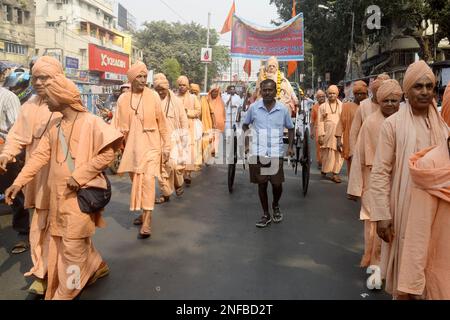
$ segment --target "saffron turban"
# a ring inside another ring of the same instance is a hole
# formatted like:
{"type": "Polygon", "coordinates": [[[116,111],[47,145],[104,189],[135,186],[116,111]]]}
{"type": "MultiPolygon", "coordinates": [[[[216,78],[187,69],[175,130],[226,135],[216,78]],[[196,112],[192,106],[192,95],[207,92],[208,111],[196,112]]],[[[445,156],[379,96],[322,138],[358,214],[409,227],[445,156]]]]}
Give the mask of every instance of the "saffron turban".
{"type": "Polygon", "coordinates": [[[153,78],[154,82],[156,80],[163,79],[167,79],[165,75],[162,73],[158,73],[154,75],[153,78]]]}
{"type": "Polygon", "coordinates": [[[368,93],[368,89],[367,84],[363,81],[356,81],[353,85],[353,92],[354,94],[363,93],[368,93]]]}
{"type": "Polygon", "coordinates": [[[74,82],[68,79],[61,74],[57,74],[53,79],[46,83],[46,95],[54,100],[60,104],[64,105],[68,105],[74,109],[81,112],[86,112],[87,110],[83,105],[81,100],[80,93],[77,87],[74,82]]]}
{"type": "Polygon", "coordinates": [[[190,89],[193,91],[197,93],[200,93],[201,91],[200,86],[198,84],[194,84],[194,83],[190,85],[190,89]]]}
{"type": "Polygon", "coordinates": [[[185,76],[180,76],[177,80],[177,84],[180,85],[184,84],[185,85],[189,85],[189,79],[185,76]]]}
{"type": "Polygon", "coordinates": [[[418,80],[425,76],[435,84],[436,82],[436,78],[431,68],[427,64],[427,63],[421,60],[410,65],[406,71],[403,82],[403,89],[406,94],[414,85],[418,80]]]}
{"type": "Polygon", "coordinates": [[[169,83],[167,79],[159,77],[159,78],[154,79],[153,84],[154,88],[160,88],[168,90],[169,88],[169,83]]]}
{"type": "Polygon", "coordinates": [[[392,79],[387,80],[383,81],[377,92],[377,101],[380,103],[390,95],[394,95],[400,99],[402,97],[403,93],[402,89],[400,85],[397,80],[392,79]]]}
{"type": "Polygon", "coordinates": [[[390,78],[390,76],[384,73],[377,76],[377,77],[372,83],[370,87],[370,88],[372,92],[373,96],[377,97],[377,92],[383,81],[391,79],[390,78]]]}
{"type": "Polygon", "coordinates": [[[339,94],[339,90],[337,86],[335,85],[331,85],[327,90],[328,93],[334,93],[338,95],[339,94]]]}
{"type": "Polygon", "coordinates": [[[128,80],[130,83],[134,81],[139,75],[143,74],[147,75],[148,73],[148,71],[146,65],[142,62],[139,61],[137,62],[131,66],[127,73],[127,76],[128,80]]]}
{"type": "Polygon", "coordinates": [[[322,90],[318,90],[316,93],[316,99],[318,95],[326,95],[324,91],[322,90]]]}
{"type": "Polygon", "coordinates": [[[56,76],[58,74],[62,74],[64,73],[63,68],[60,62],[56,59],[52,57],[48,56],[43,56],[39,58],[38,58],[32,68],[32,74],[39,75],[46,75],[52,77],[56,76]]]}

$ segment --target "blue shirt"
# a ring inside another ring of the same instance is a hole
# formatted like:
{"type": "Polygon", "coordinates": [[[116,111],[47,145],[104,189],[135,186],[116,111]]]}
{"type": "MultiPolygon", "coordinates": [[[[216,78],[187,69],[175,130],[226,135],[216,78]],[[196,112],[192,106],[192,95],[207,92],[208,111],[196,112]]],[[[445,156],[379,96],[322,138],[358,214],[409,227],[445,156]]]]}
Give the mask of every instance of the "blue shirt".
{"type": "Polygon", "coordinates": [[[252,125],[251,140],[252,142],[250,152],[253,155],[272,157],[283,157],[284,155],[283,133],[285,128],[290,129],[295,129],[288,109],[281,103],[277,101],[275,105],[270,112],[265,107],[262,98],[250,106],[243,124],[252,125]]]}

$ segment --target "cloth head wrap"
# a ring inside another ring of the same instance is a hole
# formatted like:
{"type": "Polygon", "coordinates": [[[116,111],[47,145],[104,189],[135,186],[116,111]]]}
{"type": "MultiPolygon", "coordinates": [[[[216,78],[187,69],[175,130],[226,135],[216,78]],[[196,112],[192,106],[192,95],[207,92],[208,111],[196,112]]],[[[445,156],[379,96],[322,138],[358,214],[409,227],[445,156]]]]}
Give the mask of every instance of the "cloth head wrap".
{"type": "Polygon", "coordinates": [[[39,58],[38,58],[32,68],[32,74],[37,75],[45,75],[49,76],[53,78],[54,77],[58,74],[62,74],[64,73],[63,68],[60,62],[56,59],[52,57],[48,56],[43,56],[39,58]]]}
{"type": "Polygon", "coordinates": [[[390,95],[394,95],[400,99],[402,97],[403,93],[402,89],[400,85],[397,80],[392,79],[387,80],[383,81],[377,92],[377,101],[380,103],[390,95]]]}
{"type": "Polygon", "coordinates": [[[331,85],[327,90],[328,93],[334,93],[339,94],[339,90],[337,86],[335,85],[331,85]]]}
{"type": "Polygon", "coordinates": [[[353,85],[353,92],[354,94],[363,93],[368,93],[368,89],[367,84],[363,81],[356,81],[353,85]]]}
{"type": "Polygon", "coordinates": [[[185,76],[180,76],[177,80],[177,84],[180,85],[182,85],[183,84],[188,86],[189,84],[189,79],[185,76]]]}
{"type": "Polygon", "coordinates": [[[127,76],[128,80],[130,83],[134,81],[139,75],[143,74],[147,75],[148,73],[148,71],[146,65],[142,62],[139,61],[137,62],[131,66],[127,73],[127,76]]]}
{"type": "Polygon", "coordinates": [[[403,89],[406,95],[409,90],[413,87],[416,82],[424,76],[425,76],[432,81],[435,86],[436,82],[436,78],[431,68],[427,64],[427,63],[421,60],[410,65],[406,71],[403,82],[403,89]]]}
{"type": "Polygon", "coordinates": [[[81,100],[80,93],[77,87],[74,82],[68,79],[61,74],[57,74],[55,77],[46,83],[46,95],[54,100],[59,103],[64,105],[68,105],[74,109],[81,112],[86,112],[87,110],[83,105],[81,100]]]}

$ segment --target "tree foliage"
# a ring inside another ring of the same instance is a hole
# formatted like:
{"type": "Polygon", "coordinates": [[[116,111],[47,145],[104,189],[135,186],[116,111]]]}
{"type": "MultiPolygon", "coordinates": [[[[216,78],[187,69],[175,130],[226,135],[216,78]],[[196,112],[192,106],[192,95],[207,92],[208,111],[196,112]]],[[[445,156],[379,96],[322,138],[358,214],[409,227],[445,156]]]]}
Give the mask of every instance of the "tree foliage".
{"type": "MultiPolygon", "coordinates": [[[[138,45],[143,51],[144,55],[144,61],[148,67],[156,72],[171,72],[174,78],[177,70],[175,60],[181,67],[180,73],[187,76],[192,82],[203,84],[204,74],[204,66],[200,61],[201,48],[206,46],[207,29],[196,23],[184,24],[179,22],[171,23],[164,21],[153,21],[144,23],[144,28],[136,33],[136,37],[138,45]]],[[[229,51],[227,47],[218,45],[219,37],[215,29],[210,29],[210,46],[213,51],[213,62],[209,65],[208,72],[209,83],[223,70],[229,66],[229,51]]]]}
{"type": "MultiPolygon", "coordinates": [[[[450,1],[446,0],[354,0],[299,0],[297,4],[297,12],[303,12],[305,20],[305,38],[312,46],[312,52],[314,56],[318,74],[331,73],[331,82],[337,82],[344,78],[347,56],[351,45],[352,11],[355,16],[354,41],[354,64],[358,65],[361,74],[361,61],[369,45],[379,41],[382,46],[392,41],[395,37],[410,36],[417,40],[420,47],[419,54],[421,58],[428,61],[433,58],[433,35],[425,32],[431,22],[440,25],[436,34],[436,45],[442,39],[450,36],[450,1]],[[369,16],[366,9],[372,5],[376,5],[382,10],[381,30],[369,30],[366,23],[369,16]],[[321,4],[327,6],[330,10],[321,9],[317,6],[321,4]]],[[[291,18],[292,0],[269,0],[276,5],[280,19],[285,21],[291,18]]]]}
{"type": "Polygon", "coordinates": [[[171,84],[173,86],[175,85],[176,81],[181,74],[181,66],[177,60],[176,58],[168,58],[166,59],[165,59],[161,67],[161,71],[164,73],[171,84]]]}

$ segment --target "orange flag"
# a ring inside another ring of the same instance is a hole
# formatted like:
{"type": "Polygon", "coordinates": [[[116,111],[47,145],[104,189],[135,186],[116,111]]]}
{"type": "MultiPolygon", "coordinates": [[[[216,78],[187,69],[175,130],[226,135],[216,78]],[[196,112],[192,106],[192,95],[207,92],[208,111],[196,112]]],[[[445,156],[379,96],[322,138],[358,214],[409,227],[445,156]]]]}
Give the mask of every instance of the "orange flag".
{"type": "Polygon", "coordinates": [[[223,27],[220,33],[223,34],[231,31],[232,25],[233,14],[235,13],[235,3],[233,0],[233,4],[227,17],[225,22],[224,23],[223,27]]]}
{"type": "Polygon", "coordinates": [[[247,73],[250,78],[251,74],[251,60],[247,59],[245,62],[244,67],[243,65],[243,70],[247,73]]]}
{"type": "MultiPolygon", "coordinates": [[[[291,61],[289,62],[288,63],[288,77],[289,77],[296,71],[297,67],[297,61],[291,61]]],[[[295,17],[296,15],[296,2],[297,1],[293,0],[292,15],[292,17],[295,17]]]]}

